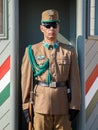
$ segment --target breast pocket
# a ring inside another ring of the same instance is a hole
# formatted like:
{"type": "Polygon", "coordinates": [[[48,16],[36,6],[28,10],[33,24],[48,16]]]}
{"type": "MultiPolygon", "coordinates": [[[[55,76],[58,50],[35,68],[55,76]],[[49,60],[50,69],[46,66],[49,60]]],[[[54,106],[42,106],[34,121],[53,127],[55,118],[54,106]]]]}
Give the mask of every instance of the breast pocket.
{"type": "Polygon", "coordinates": [[[63,58],[65,59],[57,59],[58,69],[59,73],[62,74],[67,74],[68,70],[69,72],[70,64],[70,60],[67,58],[63,58]]]}

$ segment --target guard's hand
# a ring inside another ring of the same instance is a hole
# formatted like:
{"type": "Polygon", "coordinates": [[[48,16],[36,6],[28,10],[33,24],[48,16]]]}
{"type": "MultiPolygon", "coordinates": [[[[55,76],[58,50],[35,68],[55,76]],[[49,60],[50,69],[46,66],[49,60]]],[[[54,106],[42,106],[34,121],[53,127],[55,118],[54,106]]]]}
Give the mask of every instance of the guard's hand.
{"type": "Polygon", "coordinates": [[[69,115],[70,119],[68,120],[73,121],[74,118],[75,120],[75,118],[79,112],[79,110],[71,109],[69,109],[69,115]]]}
{"type": "Polygon", "coordinates": [[[29,123],[31,121],[30,116],[29,109],[25,109],[27,110],[23,110],[24,115],[27,123],[29,123]]]}

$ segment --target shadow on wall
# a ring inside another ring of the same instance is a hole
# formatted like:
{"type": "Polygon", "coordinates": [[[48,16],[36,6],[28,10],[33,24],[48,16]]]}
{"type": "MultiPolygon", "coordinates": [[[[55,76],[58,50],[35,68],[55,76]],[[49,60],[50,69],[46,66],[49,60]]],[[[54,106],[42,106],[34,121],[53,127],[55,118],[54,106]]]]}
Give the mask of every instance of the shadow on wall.
{"type": "Polygon", "coordinates": [[[66,40],[68,39],[66,38],[60,33],[58,35],[58,41],[62,42],[63,43],[72,45],[70,41],[66,40]]]}

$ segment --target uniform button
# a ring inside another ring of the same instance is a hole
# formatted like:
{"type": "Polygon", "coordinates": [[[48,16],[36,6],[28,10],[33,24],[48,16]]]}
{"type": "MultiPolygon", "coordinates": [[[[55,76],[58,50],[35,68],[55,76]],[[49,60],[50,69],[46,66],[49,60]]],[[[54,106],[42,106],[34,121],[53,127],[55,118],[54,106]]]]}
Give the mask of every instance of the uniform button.
{"type": "Polygon", "coordinates": [[[55,64],[52,64],[52,67],[55,67],[55,64]]]}
{"type": "Polygon", "coordinates": [[[52,73],[54,74],[51,76],[55,77],[56,75],[56,73],[52,73]]]}
{"type": "Polygon", "coordinates": [[[63,64],[66,64],[66,61],[64,59],[63,64]]]}
{"type": "Polygon", "coordinates": [[[53,49],[53,45],[49,45],[49,50],[52,50],[53,49]]]}
{"type": "Polygon", "coordinates": [[[51,54],[51,57],[54,58],[55,58],[55,54],[51,54]]]}

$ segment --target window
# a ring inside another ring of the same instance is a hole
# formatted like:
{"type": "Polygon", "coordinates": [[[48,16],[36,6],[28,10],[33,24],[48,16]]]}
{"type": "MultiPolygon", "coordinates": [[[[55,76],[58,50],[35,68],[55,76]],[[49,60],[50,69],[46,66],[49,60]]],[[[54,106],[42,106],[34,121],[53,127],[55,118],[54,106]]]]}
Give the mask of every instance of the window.
{"type": "Polygon", "coordinates": [[[95,0],[95,35],[98,35],[98,0],[95,0]]]}
{"type": "Polygon", "coordinates": [[[0,34],[4,33],[3,32],[3,2],[4,1],[0,0],[0,34]]]}
{"type": "Polygon", "coordinates": [[[98,13],[97,15],[98,9],[98,0],[87,0],[87,20],[86,18],[87,22],[87,36],[92,37],[98,38],[98,13]]]}
{"type": "Polygon", "coordinates": [[[4,39],[7,38],[7,0],[0,0],[0,39],[4,39]]]}

